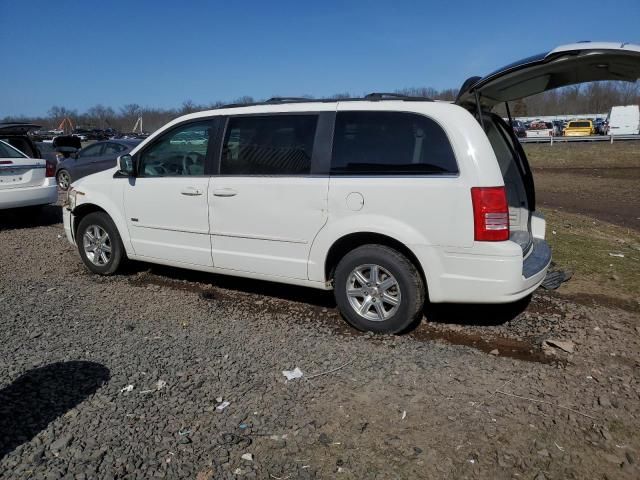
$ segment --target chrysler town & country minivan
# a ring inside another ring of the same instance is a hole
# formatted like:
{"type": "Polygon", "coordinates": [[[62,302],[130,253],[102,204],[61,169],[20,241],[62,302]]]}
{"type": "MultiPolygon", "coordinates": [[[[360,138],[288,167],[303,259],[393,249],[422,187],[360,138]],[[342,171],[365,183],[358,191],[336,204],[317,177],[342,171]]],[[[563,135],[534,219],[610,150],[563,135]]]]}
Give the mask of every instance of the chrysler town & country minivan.
{"type": "Polygon", "coordinates": [[[120,159],[116,168],[85,177],[72,185],[64,211],[64,228],[88,269],[103,276],[114,273],[125,258],[204,271],[333,290],[341,314],[357,329],[397,333],[421,318],[424,302],[509,303],[532,293],[544,279],[552,256],[545,239],[545,221],[536,210],[534,183],[525,153],[509,125],[491,110],[495,107],[545,90],[587,81],[612,79],[634,81],[640,76],[640,46],[624,44],[577,43],[515,63],[484,78],[474,77],[464,83],[455,104],[389,94],[371,94],[362,99],[336,100],[277,99],[249,106],[230,106],[183,116],[166,125],[120,159]]]}

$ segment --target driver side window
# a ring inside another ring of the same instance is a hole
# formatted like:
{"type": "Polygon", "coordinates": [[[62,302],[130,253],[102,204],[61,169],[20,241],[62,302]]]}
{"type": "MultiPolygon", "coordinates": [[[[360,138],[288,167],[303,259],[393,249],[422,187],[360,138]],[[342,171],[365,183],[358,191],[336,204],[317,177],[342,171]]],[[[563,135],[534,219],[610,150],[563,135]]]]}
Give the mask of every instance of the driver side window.
{"type": "Polygon", "coordinates": [[[142,151],[139,160],[139,176],[146,177],[185,176],[204,176],[205,162],[210,136],[212,132],[212,120],[207,120],[181,125],[164,134],[149,147],[142,151]]]}

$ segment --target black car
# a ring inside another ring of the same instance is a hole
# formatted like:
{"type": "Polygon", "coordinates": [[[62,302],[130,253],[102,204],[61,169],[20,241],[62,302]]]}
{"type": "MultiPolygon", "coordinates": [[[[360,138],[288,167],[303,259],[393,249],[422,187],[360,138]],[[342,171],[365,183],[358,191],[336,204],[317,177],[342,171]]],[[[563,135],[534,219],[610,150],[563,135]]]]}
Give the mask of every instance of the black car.
{"type": "Polygon", "coordinates": [[[4,123],[0,123],[0,140],[4,141],[22,152],[31,158],[42,158],[41,153],[33,140],[29,135],[29,132],[41,128],[39,125],[29,123],[13,122],[6,122],[4,123]]]}
{"type": "Polygon", "coordinates": [[[58,185],[62,190],[67,190],[73,181],[88,175],[111,168],[116,166],[118,156],[128,153],[137,145],[140,143],[140,140],[107,140],[93,143],[67,158],[62,159],[58,163],[56,171],[56,177],[58,185]]]}

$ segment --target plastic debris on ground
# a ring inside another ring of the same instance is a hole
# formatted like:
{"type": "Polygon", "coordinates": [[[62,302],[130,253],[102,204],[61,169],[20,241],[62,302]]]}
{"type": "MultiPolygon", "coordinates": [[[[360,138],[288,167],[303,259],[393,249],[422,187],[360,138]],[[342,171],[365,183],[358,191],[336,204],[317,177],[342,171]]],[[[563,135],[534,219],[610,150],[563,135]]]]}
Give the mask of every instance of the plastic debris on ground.
{"type": "Polygon", "coordinates": [[[220,412],[227,408],[230,404],[230,402],[228,401],[223,401],[223,402],[219,404],[216,408],[216,410],[220,411],[220,412]]]}
{"type": "Polygon", "coordinates": [[[610,252],[608,256],[620,258],[624,258],[626,256],[622,253],[614,253],[610,252]]]}
{"type": "Polygon", "coordinates": [[[249,461],[253,461],[253,455],[250,453],[246,453],[241,456],[241,458],[244,460],[249,461]]]}
{"type": "Polygon", "coordinates": [[[561,284],[567,281],[572,278],[573,274],[571,271],[567,272],[559,270],[555,271],[548,271],[546,276],[541,285],[544,288],[548,290],[554,290],[558,288],[561,284]]]}
{"type": "Polygon", "coordinates": [[[122,393],[127,393],[133,391],[134,387],[135,386],[131,384],[124,387],[119,391],[122,393]]]}
{"type": "Polygon", "coordinates": [[[286,370],[282,371],[282,373],[286,378],[287,380],[291,380],[295,379],[300,378],[303,376],[303,372],[297,367],[293,370],[286,370]]]}

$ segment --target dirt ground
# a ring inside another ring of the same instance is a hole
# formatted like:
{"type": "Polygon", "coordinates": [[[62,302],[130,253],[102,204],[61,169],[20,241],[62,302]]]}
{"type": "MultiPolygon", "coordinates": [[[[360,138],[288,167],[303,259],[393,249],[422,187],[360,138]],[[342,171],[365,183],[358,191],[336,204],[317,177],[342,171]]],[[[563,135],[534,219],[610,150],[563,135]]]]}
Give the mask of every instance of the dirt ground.
{"type": "MultiPolygon", "coordinates": [[[[573,271],[573,278],[555,291],[538,290],[530,299],[504,306],[426,304],[424,321],[412,331],[398,337],[356,333],[341,320],[330,293],[135,263],[114,277],[104,278],[88,274],[62,232],[59,210],[50,207],[41,215],[0,214],[0,456],[0,478],[188,478],[201,480],[225,478],[327,478],[640,479],[640,233],[626,213],[619,223],[558,199],[542,208],[548,219],[548,238],[554,250],[555,268],[573,271]],[[287,381],[281,372],[298,366],[304,377],[287,381]]],[[[552,189],[562,190],[563,182],[554,183],[553,158],[532,153],[540,204],[544,206],[552,189]]],[[[592,167],[593,149],[556,168],[592,167]]],[[[583,177],[565,170],[567,190],[583,183],[583,177]]],[[[598,197],[611,197],[610,192],[595,191],[588,204],[595,208],[598,197]]],[[[620,189],[629,179],[606,177],[620,189]]],[[[637,158],[638,149],[618,154],[637,158]]]]}
{"type": "Polygon", "coordinates": [[[600,220],[640,231],[640,146],[635,142],[618,142],[611,144],[607,142],[563,144],[525,144],[524,147],[530,160],[534,173],[539,207],[584,214],[600,220]]]}

